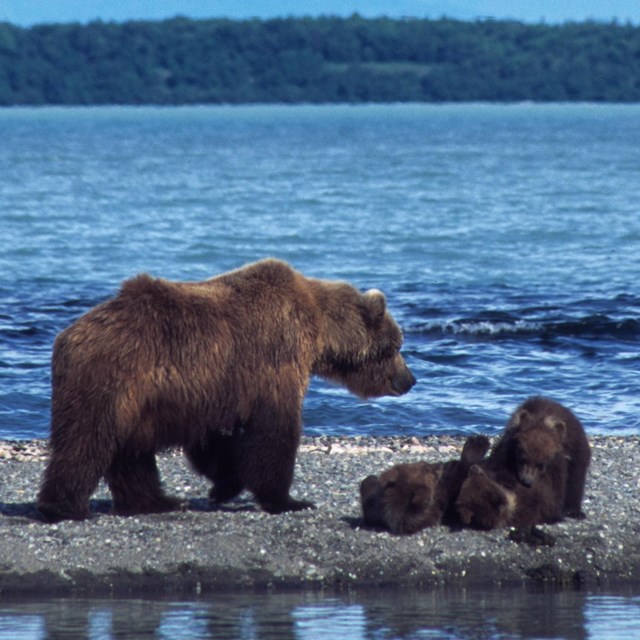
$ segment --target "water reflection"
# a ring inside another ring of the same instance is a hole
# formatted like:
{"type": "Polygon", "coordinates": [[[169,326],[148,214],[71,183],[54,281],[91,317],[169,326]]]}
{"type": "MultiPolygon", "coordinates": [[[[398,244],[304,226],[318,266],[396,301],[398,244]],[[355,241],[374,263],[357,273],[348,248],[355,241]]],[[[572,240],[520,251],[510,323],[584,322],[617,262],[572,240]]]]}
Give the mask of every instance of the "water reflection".
{"type": "Polygon", "coordinates": [[[316,593],[213,595],[190,601],[159,599],[55,599],[21,601],[3,601],[0,607],[0,640],[108,640],[142,638],[205,640],[318,640],[330,637],[348,640],[434,639],[561,638],[630,638],[640,626],[640,588],[603,593],[516,588],[497,590],[363,591],[349,594],[331,595],[316,593]]]}

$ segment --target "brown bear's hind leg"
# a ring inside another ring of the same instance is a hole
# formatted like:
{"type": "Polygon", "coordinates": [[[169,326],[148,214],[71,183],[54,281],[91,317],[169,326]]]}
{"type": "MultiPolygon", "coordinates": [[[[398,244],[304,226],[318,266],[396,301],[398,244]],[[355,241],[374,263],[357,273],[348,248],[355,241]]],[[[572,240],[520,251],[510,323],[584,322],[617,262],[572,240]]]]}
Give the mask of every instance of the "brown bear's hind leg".
{"type": "Polygon", "coordinates": [[[90,497],[97,487],[102,473],[95,465],[89,464],[85,461],[73,461],[62,455],[58,454],[54,451],[46,468],[42,485],[37,498],[37,507],[47,522],[54,523],[63,520],[84,520],[91,516],[88,506],[90,497]]]}
{"type": "Polygon", "coordinates": [[[166,495],[163,491],[154,452],[135,453],[121,451],[115,456],[111,466],[106,472],[105,477],[113,497],[113,503],[112,512],[118,515],[130,515],[148,513],[157,513],[177,510],[182,504],[180,500],[166,495]]]}

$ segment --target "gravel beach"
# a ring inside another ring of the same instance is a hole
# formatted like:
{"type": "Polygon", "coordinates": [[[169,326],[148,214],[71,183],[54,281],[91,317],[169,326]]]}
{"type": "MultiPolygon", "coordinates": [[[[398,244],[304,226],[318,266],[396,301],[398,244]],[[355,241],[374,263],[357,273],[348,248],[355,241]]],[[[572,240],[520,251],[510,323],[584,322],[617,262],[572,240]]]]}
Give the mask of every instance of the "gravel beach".
{"type": "Polygon", "coordinates": [[[555,537],[555,546],[537,546],[511,541],[508,529],[485,532],[435,527],[405,538],[361,527],[358,487],[362,478],[397,463],[421,460],[432,462],[459,457],[464,437],[433,437],[419,438],[304,438],[300,449],[292,495],[315,502],[315,509],[273,516],[260,511],[248,493],[222,507],[211,507],[207,501],[208,483],[191,471],[179,450],[159,454],[159,466],[167,491],[186,500],[185,511],[128,518],[109,516],[109,494],[102,485],[91,503],[96,516],[88,521],[46,525],[38,520],[34,504],[46,456],[46,442],[0,442],[0,589],[3,595],[28,593],[83,594],[201,593],[209,591],[248,589],[345,589],[368,586],[403,587],[502,585],[542,582],[558,585],[593,587],[610,584],[640,584],[640,437],[590,437],[593,456],[587,482],[584,509],[588,518],[540,527],[555,537]]]}

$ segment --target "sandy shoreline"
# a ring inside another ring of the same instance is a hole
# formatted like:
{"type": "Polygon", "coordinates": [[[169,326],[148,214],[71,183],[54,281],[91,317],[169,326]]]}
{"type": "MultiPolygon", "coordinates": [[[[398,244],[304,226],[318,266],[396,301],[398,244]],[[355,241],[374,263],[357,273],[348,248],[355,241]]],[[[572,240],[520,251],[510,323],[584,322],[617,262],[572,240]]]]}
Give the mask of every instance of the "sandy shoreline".
{"type": "Polygon", "coordinates": [[[510,541],[508,530],[481,532],[439,526],[405,538],[361,527],[358,487],[361,478],[398,462],[447,460],[458,455],[465,438],[432,436],[424,438],[304,438],[298,458],[293,495],[316,503],[315,510],[273,516],[260,512],[248,494],[223,507],[211,507],[206,499],[207,481],[191,472],[180,452],[170,451],[159,455],[159,466],[167,491],[187,500],[188,508],[181,512],[127,518],[108,516],[109,496],[102,485],[92,503],[96,516],[88,521],[46,525],[37,521],[34,503],[46,455],[46,442],[0,442],[0,590],[1,594],[44,593],[122,594],[161,593],[200,593],[217,590],[306,588],[315,589],[344,589],[368,586],[404,587],[503,585],[543,582],[572,586],[597,586],[623,583],[640,585],[640,437],[590,437],[593,459],[587,482],[584,521],[569,520],[542,528],[557,538],[554,547],[535,547],[510,541]]]}

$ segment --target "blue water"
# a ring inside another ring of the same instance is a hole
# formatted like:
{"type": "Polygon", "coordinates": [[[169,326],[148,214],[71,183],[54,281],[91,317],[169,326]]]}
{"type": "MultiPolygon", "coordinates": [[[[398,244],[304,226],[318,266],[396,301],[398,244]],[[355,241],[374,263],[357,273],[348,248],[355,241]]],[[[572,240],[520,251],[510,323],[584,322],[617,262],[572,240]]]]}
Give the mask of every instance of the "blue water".
{"type": "Polygon", "coordinates": [[[117,638],[154,638],[172,640],[325,640],[329,638],[344,640],[503,640],[521,638],[628,640],[636,637],[640,615],[640,598],[629,591],[598,592],[562,591],[535,592],[525,589],[505,590],[437,590],[429,592],[361,592],[343,595],[328,595],[312,593],[235,595],[231,594],[214,595],[191,601],[138,599],[118,600],[55,599],[26,602],[4,602],[0,608],[0,640],[41,640],[45,638],[63,638],[67,640],[111,640],[117,638]]]}
{"type": "Polygon", "coordinates": [[[406,397],[363,402],[321,381],[313,382],[305,404],[305,432],[310,435],[496,433],[519,402],[532,393],[546,393],[573,408],[590,433],[637,433],[640,318],[640,105],[468,105],[272,106],[160,108],[24,108],[0,110],[0,438],[47,437],[49,418],[49,362],[54,336],[78,316],[116,291],[123,279],[142,271],[174,279],[202,279],[269,255],[281,257],[309,276],[346,279],[361,288],[382,288],[405,333],[405,355],[419,382],[406,397]]]}
{"type": "MultiPolygon", "coordinates": [[[[347,279],[360,288],[382,288],[405,333],[405,355],[419,382],[406,397],[365,403],[321,381],[313,381],[305,406],[306,434],[370,434],[497,433],[517,403],[532,393],[550,394],[575,409],[590,433],[639,434],[638,399],[640,280],[640,105],[475,105],[300,106],[168,108],[0,109],[0,438],[47,437],[49,417],[49,362],[54,336],[83,312],[115,292],[122,280],[140,271],[175,279],[201,279],[268,255],[284,258],[310,276],[347,279]]],[[[223,596],[182,602],[137,600],[4,602],[0,612],[0,638],[112,638],[116,637],[263,638],[463,638],[549,637],[578,638],[629,638],[640,625],[638,593],[538,593],[498,590],[332,597],[312,594],[223,596]]]]}

